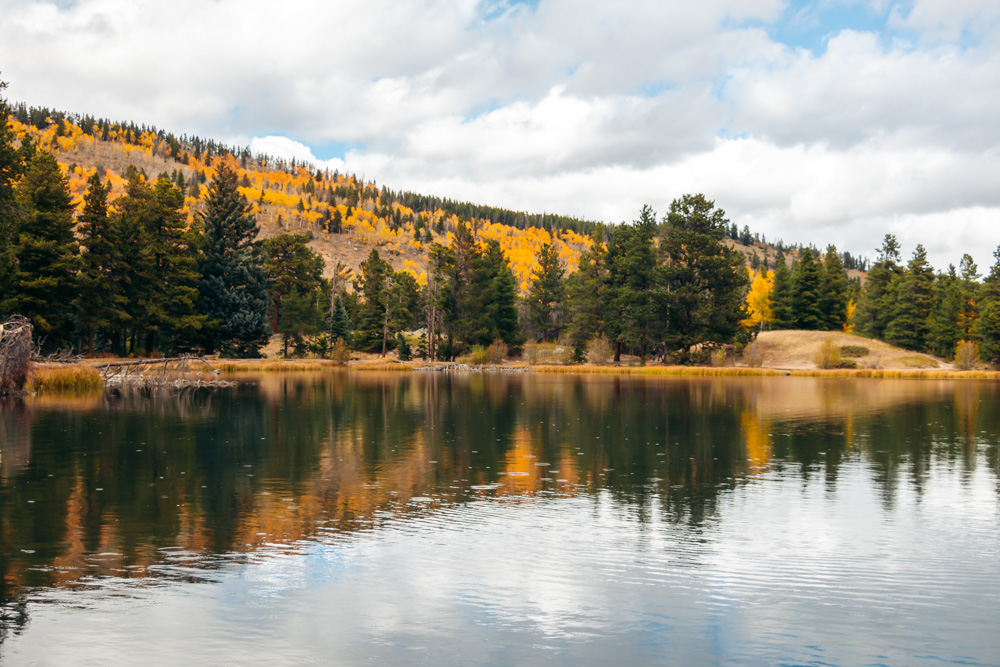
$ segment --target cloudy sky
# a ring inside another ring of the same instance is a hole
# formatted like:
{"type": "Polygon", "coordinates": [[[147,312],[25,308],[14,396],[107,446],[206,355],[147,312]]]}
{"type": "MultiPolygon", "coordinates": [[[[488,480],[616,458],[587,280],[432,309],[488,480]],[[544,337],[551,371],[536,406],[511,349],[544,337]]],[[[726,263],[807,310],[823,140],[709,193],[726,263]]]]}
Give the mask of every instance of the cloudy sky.
{"type": "Polygon", "coordinates": [[[644,202],[662,213],[679,194],[702,191],[728,212],[730,219],[772,239],[825,244],[872,257],[886,231],[899,236],[906,257],[922,242],[939,269],[971,251],[985,273],[1000,241],[1000,5],[996,0],[645,0],[606,2],[587,0],[399,0],[266,2],[262,0],[0,0],[0,78],[9,82],[8,99],[147,124],[328,164],[389,186],[524,210],[556,212],[611,222],[633,219],[644,202]]]}

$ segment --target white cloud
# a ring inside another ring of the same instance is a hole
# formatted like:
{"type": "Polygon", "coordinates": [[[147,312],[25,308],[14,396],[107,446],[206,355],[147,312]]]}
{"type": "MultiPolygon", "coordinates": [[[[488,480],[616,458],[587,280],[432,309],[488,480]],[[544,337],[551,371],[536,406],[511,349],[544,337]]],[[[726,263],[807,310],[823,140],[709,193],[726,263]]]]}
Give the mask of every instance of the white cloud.
{"type": "Polygon", "coordinates": [[[346,145],[345,157],[323,163],[391,186],[528,210],[553,211],[612,221],[632,218],[644,202],[661,209],[682,192],[704,191],[733,217],[772,238],[839,245],[856,253],[871,253],[885,231],[896,231],[905,242],[922,234],[935,262],[955,261],[955,243],[966,243],[984,265],[998,241],[989,221],[1000,205],[991,176],[1000,173],[1000,127],[994,122],[1000,94],[1000,7],[984,0],[917,0],[903,9],[884,0],[822,0],[806,9],[807,19],[822,21],[829,6],[867,5],[890,21],[882,32],[832,31],[821,54],[785,46],[772,37],[779,22],[797,20],[783,0],[707,0],[703,2],[540,0],[536,7],[499,0],[376,0],[368,3],[291,1],[279,10],[264,0],[172,1],[82,0],[72,3],[2,0],[5,19],[0,24],[0,69],[14,100],[141,122],[227,141],[252,137],[252,149],[311,161],[320,146],[346,145]]]}

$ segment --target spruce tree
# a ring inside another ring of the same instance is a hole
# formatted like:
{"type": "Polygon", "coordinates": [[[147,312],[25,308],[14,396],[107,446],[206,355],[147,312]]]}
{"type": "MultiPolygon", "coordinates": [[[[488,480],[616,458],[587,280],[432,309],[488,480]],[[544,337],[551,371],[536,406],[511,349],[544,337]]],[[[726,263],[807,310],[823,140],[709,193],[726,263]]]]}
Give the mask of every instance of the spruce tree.
{"type": "Polygon", "coordinates": [[[205,235],[200,286],[200,303],[202,311],[211,318],[205,329],[205,346],[210,351],[220,350],[227,356],[259,357],[259,349],[269,339],[267,279],[260,243],[256,240],[259,229],[250,204],[237,188],[236,174],[223,161],[218,168],[216,177],[208,188],[203,216],[205,235]]]}
{"type": "Polygon", "coordinates": [[[962,305],[962,293],[959,280],[956,274],[954,266],[950,264],[948,273],[937,276],[934,285],[933,305],[927,342],[928,349],[935,355],[949,359],[953,357],[957,343],[965,336],[961,321],[962,305]]]}
{"type": "Polygon", "coordinates": [[[779,254],[777,258],[772,296],[772,309],[774,317],[772,328],[777,329],[790,329],[795,328],[795,320],[792,299],[792,274],[789,270],[783,254],[779,254]]]}
{"type": "Polygon", "coordinates": [[[351,340],[351,324],[344,301],[340,295],[335,296],[331,317],[331,322],[329,332],[333,341],[341,339],[350,346],[351,340]]]}
{"type": "Polygon", "coordinates": [[[544,342],[558,339],[563,327],[562,317],[565,297],[564,280],[565,273],[554,247],[549,243],[542,246],[536,256],[537,266],[532,272],[529,293],[526,300],[529,325],[534,336],[544,342]]]}
{"type": "Polygon", "coordinates": [[[876,262],[871,267],[858,308],[857,317],[859,333],[875,338],[881,339],[885,337],[885,331],[892,317],[895,306],[896,294],[901,273],[899,247],[898,243],[894,235],[886,234],[876,262]]]}
{"type": "Polygon", "coordinates": [[[961,301],[961,306],[959,316],[959,325],[962,331],[962,339],[970,340],[974,337],[975,323],[978,318],[978,305],[982,286],[980,282],[981,276],[978,272],[977,266],[970,254],[964,254],[960,263],[960,280],[959,284],[961,301]]]}
{"type": "Polygon", "coordinates": [[[517,282],[498,241],[493,238],[487,242],[483,258],[483,263],[489,282],[489,299],[487,305],[490,314],[491,326],[490,334],[495,338],[499,337],[511,348],[517,350],[524,342],[519,322],[517,308],[517,282]]]}
{"type": "Polygon", "coordinates": [[[360,268],[361,272],[355,284],[355,289],[361,300],[355,332],[354,344],[357,349],[372,352],[382,350],[385,323],[389,309],[389,291],[392,268],[390,264],[382,260],[377,250],[373,248],[360,268]]]}
{"type": "Polygon", "coordinates": [[[796,328],[810,330],[821,330],[826,329],[826,321],[820,306],[821,292],[823,280],[822,265],[815,260],[811,249],[807,247],[803,251],[794,273],[792,281],[792,308],[796,328]]]}
{"type": "Polygon", "coordinates": [[[95,337],[98,331],[108,331],[114,321],[123,317],[124,297],[116,288],[114,274],[118,250],[107,201],[111,186],[102,184],[96,172],[89,179],[82,212],[76,221],[81,244],[85,250],[82,254],[82,268],[79,274],[79,322],[87,343],[88,353],[92,355],[95,350],[95,337]]]}
{"type": "MultiPolygon", "coordinates": [[[[4,98],[0,95],[0,322],[14,313],[14,299],[15,295],[13,287],[17,264],[15,247],[22,214],[17,201],[15,186],[25,169],[23,154],[14,145],[14,132],[7,119],[11,111],[4,98]]],[[[0,80],[0,94],[6,88],[6,83],[0,80]]]]}
{"type": "Polygon", "coordinates": [[[607,254],[603,243],[594,243],[591,248],[581,254],[579,259],[578,270],[569,276],[566,281],[568,332],[577,357],[582,357],[588,342],[594,337],[604,331],[607,305],[605,301],[606,282],[608,278],[607,261],[607,254]]]}
{"type": "Polygon", "coordinates": [[[930,326],[930,317],[933,304],[933,273],[927,261],[925,249],[922,245],[918,245],[899,284],[891,320],[886,328],[885,336],[887,341],[894,345],[908,349],[922,351],[926,349],[927,338],[930,326]]]}
{"type": "Polygon", "coordinates": [[[824,261],[823,280],[821,288],[820,308],[824,322],[824,329],[838,331],[842,330],[847,318],[848,293],[849,293],[847,272],[844,268],[840,255],[834,245],[829,244],[824,261]]]}
{"type": "Polygon", "coordinates": [[[36,153],[17,189],[20,206],[24,213],[15,250],[17,269],[13,277],[13,311],[28,317],[32,321],[36,335],[44,336],[46,347],[52,349],[70,342],[74,322],[70,320],[77,294],[76,274],[79,268],[79,248],[74,235],[73,206],[67,180],[62,174],[54,157],[48,152],[41,151],[36,153]]]}
{"type": "Polygon", "coordinates": [[[722,242],[728,222],[722,209],[716,208],[713,202],[700,195],[685,195],[672,202],[667,216],[665,237],[661,243],[661,251],[665,260],[666,293],[658,297],[667,301],[670,308],[666,338],[671,349],[678,350],[683,359],[694,344],[725,344],[733,342],[744,330],[739,323],[743,317],[743,299],[750,281],[741,253],[728,248],[722,242]]]}
{"type": "Polygon", "coordinates": [[[638,348],[643,354],[653,342],[662,340],[666,305],[658,292],[663,280],[653,239],[657,228],[655,213],[649,206],[643,206],[638,220],[631,224],[618,225],[610,234],[607,252],[608,277],[606,290],[609,316],[606,323],[610,337],[615,343],[614,361],[619,361],[623,347],[638,348]]]}
{"type": "Polygon", "coordinates": [[[981,298],[979,310],[979,316],[974,327],[975,334],[979,341],[979,349],[981,358],[985,361],[992,363],[1000,362],[1000,246],[993,253],[995,261],[983,283],[981,290],[981,298]]]}

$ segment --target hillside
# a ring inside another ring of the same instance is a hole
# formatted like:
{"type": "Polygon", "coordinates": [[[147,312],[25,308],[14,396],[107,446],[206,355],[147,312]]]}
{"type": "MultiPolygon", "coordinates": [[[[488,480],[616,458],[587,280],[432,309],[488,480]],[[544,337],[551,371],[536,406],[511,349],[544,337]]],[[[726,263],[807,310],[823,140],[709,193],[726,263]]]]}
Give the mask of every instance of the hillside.
{"type": "MultiPolygon", "coordinates": [[[[286,162],[194,138],[180,138],[152,129],[20,107],[11,119],[14,131],[53,153],[69,179],[71,191],[77,203],[82,201],[88,179],[95,171],[112,186],[111,199],[123,194],[126,168],[133,166],[152,178],[164,172],[186,192],[185,210],[191,222],[221,159],[228,161],[240,177],[242,193],[254,204],[263,239],[284,232],[311,234],[310,246],[324,258],[326,276],[349,278],[374,246],[398,270],[410,271],[422,285],[426,280],[428,249],[434,241],[447,244],[459,221],[469,224],[478,240],[498,239],[522,291],[526,293],[538,250],[547,243],[553,244],[568,273],[575,271],[580,254],[604,233],[602,224],[563,216],[529,214],[416,194],[395,192],[344,174],[315,171],[304,165],[286,162]]],[[[726,238],[727,245],[743,253],[749,267],[764,262],[773,269],[780,247],[751,239],[745,228],[743,238],[726,238]]],[[[798,253],[795,248],[781,246],[789,264],[798,253]]],[[[860,271],[850,270],[851,277],[861,276],[860,271]]]]}

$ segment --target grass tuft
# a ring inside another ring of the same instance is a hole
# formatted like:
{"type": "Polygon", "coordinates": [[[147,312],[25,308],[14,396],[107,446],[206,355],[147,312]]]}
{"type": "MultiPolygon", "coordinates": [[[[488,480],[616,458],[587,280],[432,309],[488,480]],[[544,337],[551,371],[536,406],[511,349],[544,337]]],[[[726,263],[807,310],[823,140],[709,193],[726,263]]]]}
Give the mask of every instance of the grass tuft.
{"type": "Polygon", "coordinates": [[[36,364],[32,366],[25,388],[28,393],[51,392],[85,392],[102,390],[104,386],[103,380],[99,372],[91,365],[84,363],[71,364],[45,365],[36,364]]]}

